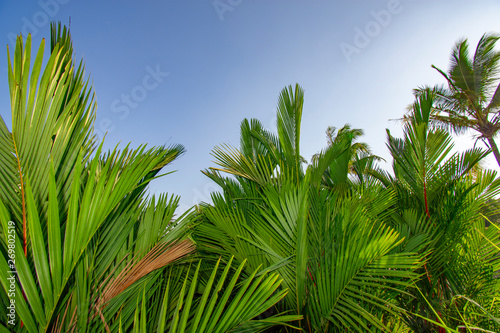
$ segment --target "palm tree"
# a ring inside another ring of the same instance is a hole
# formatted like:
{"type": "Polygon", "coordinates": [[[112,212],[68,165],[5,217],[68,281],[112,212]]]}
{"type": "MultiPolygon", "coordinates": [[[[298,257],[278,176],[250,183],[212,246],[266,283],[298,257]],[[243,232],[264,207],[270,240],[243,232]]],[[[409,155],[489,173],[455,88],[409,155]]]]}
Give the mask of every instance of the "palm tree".
{"type": "Polygon", "coordinates": [[[500,57],[500,52],[494,49],[499,36],[489,34],[484,34],[478,43],[473,58],[470,57],[467,39],[458,41],[452,51],[450,69],[446,72],[432,65],[447,81],[447,87],[438,86],[433,88],[425,87],[415,91],[417,96],[431,89],[436,95],[436,101],[431,118],[431,124],[443,128],[450,129],[457,133],[461,133],[469,129],[476,131],[479,135],[478,139],[483,140],[493,153],[500,167],[500,152],[494,139],[500,128],[500,90],[499,77],[500,69],[499,65],[500,57]]]}
{"type": "Polygon", "coordinates": [[[102,152],[103,143],[97,143],[93,130],[96,106],[90,85],[84,78],[83,63],[75,67],[69,30],[58,25],[51,25],[52,36],[49,60],[43,65],[45,40],[41,44],[31,64],[31,36],[17,38],[13,58],[9,55],[8,78],[11,100],[12,122],[11,131],[0,117],[0,332],[131,332],[155,332],[174,331],[223,332],[240,329],[262,331],[274,325],[297,320],[297,316],[276,316],[267,320],[254,320],[286,295],[286,289],[275,292],[282,283],[277,275],[265,272],[257,276],[239,276],[245,262],[236,267],[228,260],[208,267],[192,255],[196,246],[190,238],[190,219],[182,217],[173,219],[180,198],[166,195],[147,197],[146,188],[150,181],[159,176],[161,170],[184,152],[183,146],[114,149],[106,153],[102,152]],[[15,304],[14,314],[6,307],[15,304]]]}
{"type": "Polygon", "coordinates": [[[256,120],[242,122],[240,150],[229,146],[217,147],[213,151],[218,167],[204,172],[222,187],[222,193],[212,193],[213,204],[202,204],[196,215],[198,222],[193,235],[201,252],[235,260],[248,263],[245,275],[249,276],[260,267],[278,272],[289,292],[267,315],[286,311],[302,318],[294,324],[306,332],[364,332],[372,330],[397,330],[402,309],[395,304],[395,295],[405,292],[418,276],[413,272],[421,266],[419,254],[411,253],[397,253],[393,251],[402,241],[398,233],[388,225],[389,211],[394,204],[393,195],[381,186],[357,193],[347,191],[341,195],[322,185],[326,170],[348,174],[348,167],[338,170],[334,167],[341,164],[348,165],[352,155],[346,153],[352,146],[352,135],[342,135],[320,153],[305,171],[301,167],[299,133],[303,99],[302,89],[298,86],[282,89],[278,104],[278,137],[264,131],[256,120]]]}
{"type": "Polygon", "coordinates": [[[193,252],[194,246],[179,230],[163,236],[164,231],[172,228],[171,220],[178,202],[176,197],[147,200],[144,195],[146,185],[168,164],[183,153],[183,146],[129,149],[101,154],[102,144],[97,147],[92,128],[95,115],[95,104],[92,91],[84,78],[83,65],[74,66],[71,41],[68,29],[52,25],[52,39],[50,56],[43,70],[44,40],[41,45],[31,68],[31,35],[25,39],[18,37],[13,59],[9,58],[8,74],[12,112],[12,132],[0,119],[0,158],[1,162],[0,221],[2,228],[2,255],[0,259],[2,281],[7,281],[8,271],[17,270],[16,293],[9,293],[5,283],[0,297],[5,305],[15,299],[17,320],[4,324],[19,331],[47,331],[58,328],[70,328],[85,332],[102,323],[100,318],[109,318],[109,301],[124,297],[131,297],[130,289],[123,288],[100,306],[96,306],[103,290],[113,282],[113,273],[126,275],[130,286],[146,275],[193,252]],[[158,224],[156,214],[141,214],[152,209],[163,217],[158,224]],[[149,233],[136,233],[148,227],[152,228],[149,233]],[[135,268],[133,277],[127,273],[130,268],[135,268]],[[6,235],[12,235],[8,243],[6,235]]]}
{"type": "MultiPolygon", "coordinates": [[[[219,167],[204,172],[222,187],[222,193],[212,193],[213,204],[202,204],[196,214],[198,222],[193,235],[201,252],[248,263],[247,276],[260,266],[279,272],[289,293],[267,315],[286,311],[304,317],[295,325],[308,332],[378,331],[457,332],[466,329],[498,330],[500,307],[498,296],[500,282],[495,277],[500,267],[498,226],[486,227],[480,213],[490,200],[500,192],[500,182],[493,171],[475,169],[488,152],[475,148],[461,154],[451,152],[453,146],[450,134],[442,129],[432,129],[430,124],[435,94],[428,92],[420,94],[412,109],[411,120],[405,126],[403,139],[395,138],[388,133],[388,146],[394,160],[393,175],[367,164],[359,163],[359,171],[366,179],[361,187],[354,182],[345,184],[352,159],[353,135],[349,129],[341,132],[297,178],[294,158],[282,159],[281,140],[262,130],[257,121],[242,121],[240,150],[227,146],[214,148],[214,156],[219,167]]],[[[293,124],[289,123],[283,127],[293,129],[293,124]]]]}
{"type": "MultiPolygon", "coordinates": [[[[322,182],[323,186],[330,188],[331,190],[343,188],[350,189],[354,186],[362,186],[368,181],[369,177],[368,171],[375,167],[376,162],[382,160],[379,156],[371,154],[369,145],[358,140],[364,133],[362,129],[352,128],[348,123],[338,130],[334,126],[329,126],[326,131],[327,143],[328,147],[347,145],[345,151],[339,156],[333,160],[330,166],[326,170],[322,182]]],[[[314,165],[321,154],[314,154],[311,160],[314,165]]]]}
{"type": "Polygon", "coordinates": [[[463,328],[498,331],[499,325],[500,303],[497,296],[500,289],[500,281],[496,276],[500,267],[498,226],[492,225],[487,229],[481,213],[491,200],[500,193],[500,181],[493,170],[473,170],[488,152],[478,148],[471,149],[461,154],[452,152],[453,144],[451,135],[443,129],[430,127],[435,95],[432,91],[422,91],[412,106],[411,120],[405,124],[403,139],[394,138],[388,131],[388,147],[392,155],[394,176],[377,174],[388,189],[393,189],[397,198],[396,210],[399,216],[392,225],[405,239],[398,251],[416,251],[425,255],[425,264],[419,271],[423,278],[416,282],[417,288],[410,291],[410,297],[403,295],[397,299],[408,309],[406,323],[416,332],[433,332],[440,327],[439,332],[445,332],[445,327],[454,329],[463,328]]]}

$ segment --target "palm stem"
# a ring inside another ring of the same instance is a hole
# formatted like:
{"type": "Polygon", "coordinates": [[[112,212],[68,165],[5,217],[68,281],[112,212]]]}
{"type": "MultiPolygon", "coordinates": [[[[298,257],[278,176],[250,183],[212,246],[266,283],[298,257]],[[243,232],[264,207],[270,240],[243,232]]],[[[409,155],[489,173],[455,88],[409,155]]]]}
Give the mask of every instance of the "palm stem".
{"type": "Polygon", "coordinates": [[[500,166],[500,153],[498,149],[498,147],[493,138],[493,137],[490,136],[486,137],[486,138],[491,149],[492,150],[498,165],[500,166]]]}

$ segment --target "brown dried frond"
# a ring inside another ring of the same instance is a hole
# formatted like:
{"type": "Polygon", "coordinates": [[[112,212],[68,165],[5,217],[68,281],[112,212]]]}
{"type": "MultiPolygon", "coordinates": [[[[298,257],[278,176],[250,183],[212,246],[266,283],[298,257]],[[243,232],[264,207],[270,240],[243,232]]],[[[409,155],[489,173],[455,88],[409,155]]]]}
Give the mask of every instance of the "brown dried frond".
{"type": "Polygon", "coordinates": [[[138,280],[155,270],[162,268],[171,263],[189,254],[194,251],[195,247],[194,243],[188,239],[183,241],[171,243],[159,243],[154,247],[140,260],[132,259],[118,275],[115,279],[110,280],[104,288],[101,295],[96,303],[97,310],[101,310],[106,306],[109,301],[121,293],[138,280]]]}
{"type": "Polygon", "coordinates": [[[56,317],[56,321],[51,330],[51,333],[60,333],[63,331],[64,321],[65,321],[68,310],[71,304],[71,300],[73,296],[73,293],[71,293],[69,298],[66,303],[66,306],[62,319],[60,318],[60,314],[56,317]]]}
{"type": "Polygon", "coordinates": [[[77,327],[77,307],[75,307],[73,313],[73,314],[70,320],[69,325],[67,332],[75,332],[75,331],[77,327]]]}

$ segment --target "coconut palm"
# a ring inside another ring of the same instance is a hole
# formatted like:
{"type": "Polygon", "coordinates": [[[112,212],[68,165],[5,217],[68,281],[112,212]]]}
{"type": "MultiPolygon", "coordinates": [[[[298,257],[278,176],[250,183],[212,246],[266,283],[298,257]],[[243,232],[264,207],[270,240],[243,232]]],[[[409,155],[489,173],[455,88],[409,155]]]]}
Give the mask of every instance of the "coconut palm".
{"type": "MultiPolygon", "coordinates": [[[[469,53],[468,39],[458,41],[452,51],[450,69],[446,72],[432,65],[447,81],[447,87],[438,86],[433,88],[436,98],[430,124],[443,128],[450,129],[460,134],[469,129],[478,133],[478,139],[482,139],[492,151],[500,167],[500,152],[494,139],[500,128],[500,96],[499,71],[500,52],[494,48],[500,36],[485,33],[481,38],[472,57],[469,53]]],[[[429,87],[415,90],[417,95],[424,93],[429,87]]]]}

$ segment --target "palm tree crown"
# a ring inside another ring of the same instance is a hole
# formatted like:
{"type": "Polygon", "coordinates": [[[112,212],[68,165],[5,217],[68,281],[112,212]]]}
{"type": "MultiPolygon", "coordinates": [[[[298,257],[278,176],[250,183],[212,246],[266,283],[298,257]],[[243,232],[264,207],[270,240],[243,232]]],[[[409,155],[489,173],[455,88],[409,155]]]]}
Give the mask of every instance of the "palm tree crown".
{"type": "Polygon", "coordinates": [[[467,130],[471,129],[479,133],[478,139],[482,139],[493,152],[500,167],[500,154],[494,139],[500,128],[500,90],[499,77],[500,69],[499,65],[500,57],[500,52],[495,49],[495,45],[500,37],[492,34],[484,34],[477,45],[474,55],[470,57],[467,39],[458,41],[452,50],[450,67],[447,73],[432,65],[447,81],[447,86],[425,87],[416,90],[415,95],[420,95],[425,91],[433,91],[437,97],[431,117],[431,125],[451,130],[457,133],[462,133],[467,130]]]}

